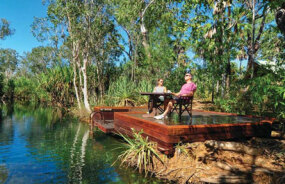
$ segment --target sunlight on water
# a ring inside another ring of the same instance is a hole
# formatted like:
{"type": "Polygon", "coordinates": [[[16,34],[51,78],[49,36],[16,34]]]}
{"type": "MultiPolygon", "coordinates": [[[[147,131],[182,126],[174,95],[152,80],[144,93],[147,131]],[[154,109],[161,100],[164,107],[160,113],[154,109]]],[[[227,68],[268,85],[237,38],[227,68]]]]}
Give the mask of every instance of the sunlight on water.
{"type": "Polygon", "coordinates": [[[89,137],[89,128],[87,124],[80,123],[75,119],[63,115],[59,109],[44,108],[32,106],[22,106],[17,104],[13,106],[3,106],[2,117],[0,124],[0,183],[27,183],[31,184],[36,183],[129,183],[160,183],[152,178],[145,178],[132,169],[127,169],[123,167],[118,167],[119,163],[112,166],[121,151],[116,150],[121,144],[120,140],[110,136],[106,136],[103,132],[95,132],[93,138],[89,137]]]}

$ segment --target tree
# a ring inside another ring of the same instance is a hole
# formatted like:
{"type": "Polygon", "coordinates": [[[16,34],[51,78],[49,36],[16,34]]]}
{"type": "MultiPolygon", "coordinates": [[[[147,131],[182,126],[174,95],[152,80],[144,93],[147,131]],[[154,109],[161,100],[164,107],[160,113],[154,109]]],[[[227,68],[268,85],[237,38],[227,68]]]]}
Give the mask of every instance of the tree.
{"type": "Polygon", "coordinates": [[[5,78],[10,79],[12,76],[14,71],[16,70],[18,61],[18,54],[15,50],[11,49],[0,49],[0,72],[4,73],[5,74],[5,78]]]}
{"type": "Polygon", "coordinates": [[[273,6],[273,8],[278,7],[275,15],[276,22],[278,27],[283,33],[285,36],[285,3],[281,4],[282,2],[282,0],[276,0],[278,1],[273,1],[271,2],[271,6],[273,6]]]}
{"type": "Polygon", "coordinates": [[[53,54],[55,53],[54,48],[48,46],[46,47],[41,46],[39,47],[33,48],[31,52],[25,53],[25,55],[22,59],[22,64],[26,65],[27,68],[29,68],[31,73],[35,74],[39,74],[43,72],[45,73],[49,67],[50,68],[55,67],[57,64],[57,59],[55,55],[53,54]]]}
{"type": "Polygon", "coordinates": [[[14,34],[15,30],[10,28],[10,26],[9,22],[5,19],[2,18],[0,24],[0,40],[4,40],[6,37],[11,35],[14,34]]]}

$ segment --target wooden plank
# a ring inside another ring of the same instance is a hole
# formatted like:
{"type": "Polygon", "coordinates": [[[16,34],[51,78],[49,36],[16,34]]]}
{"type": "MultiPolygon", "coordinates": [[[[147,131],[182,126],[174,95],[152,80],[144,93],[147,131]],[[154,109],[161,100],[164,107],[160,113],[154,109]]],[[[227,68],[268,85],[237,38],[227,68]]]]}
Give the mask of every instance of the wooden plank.
{"type": "Polygon", "coordinates": [[[223,133],[225,131],[229,131],[234,130],[239,131],[243,129],[254,128],[259,129],[259,127],[261,127],[265,126],[265,127],[270,129],[271,131],[271,123],[267,122],[258,122],[254,123],[249,123],[231,124],[227,124],[207,125],[184,125],[180,127],[178,126],[172,127],[172,125],[169,129],[169,135],[191,134],[210,133],[215,132],[219,132],[223,133]]]}
{"type": "Polygon", "coordinates": [[[122,126],[125,130],[126,129],[132,130],[130,129],[133,128],[138,131],[143,130],[144,134],[146,134],[153,137],[156,137],[165,142],[171,142],[170,138],[172,138],[167,135],[168,134],[163,134],[163,132],[155,131],[152,130],[154,129],[144,128],[143,127],[136,125],[136,126],[128,124],[127,122],[121,121],[116,119],[115,122],[114,126],[115,130],[119,130],[122,126]]]}
{"type": "Polygon", "coordinates": [[[115,130],[121,126],[127,129],[132,127],[138,130],[144,129],[144,133],[152,137],[157,137],[162,141],[168,143],[176,143],[186,140],[191,142],[196,140],[203,141],[209,139],[216,139],[221,140],[227,139],[248,137],[255,136],[268,136],[271,130],[271,126],[270,122],[245,123],[237,124],[226,124],[204,125],[188,125],[168,126],[149,121],[128,115],[130,113],[115,113],[115,130]]]}
{"type": "MultiPolygon", "coordinates": [[[[170,154],[174,152],[174,144],[162,141],[163,140],[156,138],[158,137],[153,137],[149,135],[145,134],[142,134],[143,137],[148,137],[149,142],[150,141],[157,142],[158,146],[158,148],[161,152],[162,151],[167,154],[170,154]]],[[[133,133],[130,128],[126,127],[117,127],[119,128],[115,129],[116,132],[120,132],[121,133],[130,136],[128,137],[133,137],[132,135],[133,133]]]]}
{"type": "Polygon", "coordinates": [[[110,133],[114,132],[114,123],[111,121],[106,121],[104,124],[104,122],[100,120],[99,122],[98,120],[93,122],[94,124],[94,126],[96,126],[102,131],[105,133],[110,133]]]}

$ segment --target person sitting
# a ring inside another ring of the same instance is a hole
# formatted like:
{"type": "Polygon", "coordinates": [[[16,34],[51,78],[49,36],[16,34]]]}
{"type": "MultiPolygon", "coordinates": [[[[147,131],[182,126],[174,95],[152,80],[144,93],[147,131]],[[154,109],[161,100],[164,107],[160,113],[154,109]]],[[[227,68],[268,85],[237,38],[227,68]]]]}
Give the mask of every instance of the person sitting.
{"type": "MultiPolygon", "coordinates": [[[[163,81],[164,83],[163,79],[159,79],[157,80],[157,84],[154,88],[153,92],[156,93],[166,93],[167,91],[166,87],[164,86],[163,85],[163,81]]],[[[157,104],[152,104],[152,111],[154,115],[157,115],[157,104]]],[[[161,102],[165,101],[164,100],[164,96],[159,96],[158,99],[161,102]]]]}
{"type": "Polygon", "coordinates": [[[167,115],[170,111],[172,108],[174,103],[176,103],[180,96],[193,96],[195,91],[196,91],[197,87],[195,83],[193,82],[192,81],[192,75],[190,73],[186,73],[184,78],[185,78],[186,83],[182,86],[180,92],[178,93],[172,93],[173,96],[174,94],[174,99],[173,99],[170,101],[169,102],[166,109],[163,114],[156,116],[153,117],[156,119],[162,119],[167,116],[167,115]]]}
{"type": "MultiPolygon", "coordinates": [[[[157,115],[157,104],[153,104],[153,99],[150,99],[149,102],[149,108],[148,106],[149,110],[148,115],[143,115],[143,117],[152,117],[156,115],[157,115]]],[[[156,93],[162,93],[167,92],[167,90],[165,86],[163,86],[163,81],[164,83],[163,79],[158,79],[157,81],[157,85],[154,87],[153,92],[156,93]]],[[[157,101],[159,102],[163,102],[164,100],[164,96],[159,96],[157,101]]]]}
{"type": "MultiPolygon", "coordinates": [[[[157,86],[154,88],[153,92],[156,93],[154,92],[161,93],[166,93],[167,91],[166,87],[164,86],[163,85],[163,81],[164,83],[163,79],[158,79],[157,82],[157,86]]],[[[164,96],[161,96],[158,98],[162,101],[164,101],[164,96]]]]}

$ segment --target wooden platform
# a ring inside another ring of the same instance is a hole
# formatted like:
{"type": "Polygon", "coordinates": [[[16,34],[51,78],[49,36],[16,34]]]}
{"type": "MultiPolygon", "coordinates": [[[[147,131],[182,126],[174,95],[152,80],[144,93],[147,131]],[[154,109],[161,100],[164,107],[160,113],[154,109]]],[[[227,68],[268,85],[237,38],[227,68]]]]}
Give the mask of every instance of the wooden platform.
{"type": "Polygon", "coordinates": [[[130,111],[131,107],[115,107],[105,106],[102,106],[98,107],[94,107],[94,110],[92,114],[91,115],[91,128],[93,132],[93,127],[95,126],[97,127],[105,133],[110,133],[114,132],[114,112],[126,112],[130,111]]]}
{"type": "Polygon", "coordinates": [[[135,108],[125,107],[96,107],[94,116],[92,118],[92,126],[96,126],[105,133],[116,133],[118,132],[132,136],[132,132],[131,127],[138,131],[143,130],[143,136],[148,136],[149,140],[157,142],[159,150],[167,154],[171,154],[174,150],[174,145],[180,142],[192,142],[210,140],[226,140],[236,138],[242,138],[258,136],[263,137],[269,137],[271,133],[271,127],[274,119],[254,117],[255,116],[239,116],[236,114],[197,110],[193,110],[192,121],[188,121],[188,116],[184,116],[187,120],[179,123],[166,120],[156,120],[153,118],[143,118],[142,115],[145,114],[147,109],[144,107],[135,108]],[[225,118],[227,122],[218,122],[225,118]],[[213,122],[206,122],[210,119],[213,122]]]}
{"type": "MultiPolygon", "coordinates": [[[[142,130],[143,128],[144,136],[148,136],[150,140],[157,142],[160,150],[168,154],[172,153],[174,145],[180,142],[193,142],[209,140],[224,140],[236,138],[242,138],[258,136],[265,137],[269,137],[271,133],[271,127],[273,120],[263,120],[256,122],[225,124],[218,124],[178,125],[167,125],[163,123],[163,121],[153,119],[153,118],[146,119],[142,118],[138,118],[138,115],[142,115],[142,112],[127,112],[123,113],[115,113],[114,127],[116,131],[120,132],[127,135],[131,136],[132,134],[131,127],[138,131],[142,130]]],[[[227,113],[218,113],[218,115],[227,115],[227,113]]],[[[236,116],[234,113],[229,115],[236,116]]],[[[213,112],[207,112],[210,113],[215,113],[213,112]]]]}

